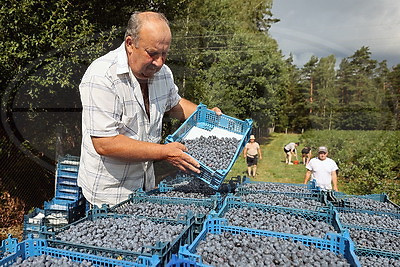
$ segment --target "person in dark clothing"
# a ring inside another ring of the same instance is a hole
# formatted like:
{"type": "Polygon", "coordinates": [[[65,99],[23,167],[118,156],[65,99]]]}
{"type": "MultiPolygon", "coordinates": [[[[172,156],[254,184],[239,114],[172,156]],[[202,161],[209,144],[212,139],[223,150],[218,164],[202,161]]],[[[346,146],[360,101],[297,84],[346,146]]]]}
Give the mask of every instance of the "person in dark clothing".
{"type": "Polygon", "coordinates": [[[312,156],[311,147],[304,147],[301,152],[302,154],[302,161],[304,165],[307,165],[309,162],[312,156]]]}

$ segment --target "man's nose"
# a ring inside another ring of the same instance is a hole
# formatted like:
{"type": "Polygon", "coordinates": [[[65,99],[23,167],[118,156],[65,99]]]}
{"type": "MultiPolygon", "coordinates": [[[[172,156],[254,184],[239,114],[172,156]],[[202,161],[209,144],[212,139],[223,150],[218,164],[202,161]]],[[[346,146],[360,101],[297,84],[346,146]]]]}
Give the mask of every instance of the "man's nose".
{"type": "Polygon", "coordinates": [[[158,56],[153,57],[153,61],[152,64],[159,68],[161,68],[165,62],[165,57],[161,55],[156,55],[158,56]]]}

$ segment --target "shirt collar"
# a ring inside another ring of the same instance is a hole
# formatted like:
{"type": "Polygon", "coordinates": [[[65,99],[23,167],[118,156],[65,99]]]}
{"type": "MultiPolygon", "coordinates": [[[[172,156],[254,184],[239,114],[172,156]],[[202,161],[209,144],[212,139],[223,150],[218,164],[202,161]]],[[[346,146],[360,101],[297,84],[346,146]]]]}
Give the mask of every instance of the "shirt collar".
{"type": "Polygon", "coordinates": [[[118,74],[122,74],[129,73],[129,70],[128,59],[125,47],[125,42],[123,42],[119,48],[117,50],[117,68],[116,73],[118,74]]]}

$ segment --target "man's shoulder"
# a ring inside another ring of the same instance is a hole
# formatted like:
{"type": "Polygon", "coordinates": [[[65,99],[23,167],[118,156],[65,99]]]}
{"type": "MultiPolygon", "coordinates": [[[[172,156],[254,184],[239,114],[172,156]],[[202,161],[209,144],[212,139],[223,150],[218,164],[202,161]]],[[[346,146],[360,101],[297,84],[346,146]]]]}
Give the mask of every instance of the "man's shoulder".
{"type": "Polygon", "coordinates": [[[328,164],[336,165],[336,163],[333,159],[329,158],[325,159],[330,163],[328,164]]]}
{"type": "Polygon", "coordinates": [[[102,56],[94,60],[90,65],[90,69],[92,73],[102,73],[108,71],[112,66],[116,66],[118,62],[118,56],[121,51],[122,47],[121,46],[116,49],[111,51],[110,51],[102,56]]]}

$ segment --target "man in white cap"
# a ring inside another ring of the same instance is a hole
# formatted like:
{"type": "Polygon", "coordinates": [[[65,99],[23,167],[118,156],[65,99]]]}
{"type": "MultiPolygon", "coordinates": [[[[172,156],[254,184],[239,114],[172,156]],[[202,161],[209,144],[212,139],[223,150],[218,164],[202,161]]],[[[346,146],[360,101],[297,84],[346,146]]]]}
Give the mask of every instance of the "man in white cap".
{"type": "Polygon", "coordinates": [[[338,191],[337,182],[337,176],[336,172],[338,169],[338,167],[334,160],[328,158],[328,150],[326,146],[322,146],[318,148],[318,157],[311,159],[309,163],[305,166],[307,170],[304,182],[305,185],[310,180],[311,174],[315,181],[317,186],[324,190],[332,190],[332,184],[333,186],[333,190],[338,191]]]}
{"type": "Polygon", "coordinates": [[[262,155],[261,151],[260,146],[256,141],[255,143],[255,136],[251,134],[249,143],[247,143],[244,149],[244,157],[246,160],[248,168],[248,173],[249,177],[255,178],[256,176],[256,172],[257,168],[258,158],[261,160],[262,159],[262,155]]]}

